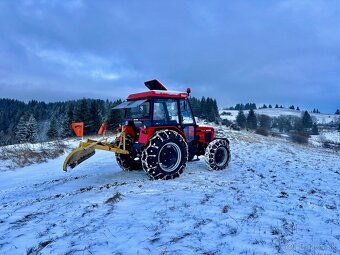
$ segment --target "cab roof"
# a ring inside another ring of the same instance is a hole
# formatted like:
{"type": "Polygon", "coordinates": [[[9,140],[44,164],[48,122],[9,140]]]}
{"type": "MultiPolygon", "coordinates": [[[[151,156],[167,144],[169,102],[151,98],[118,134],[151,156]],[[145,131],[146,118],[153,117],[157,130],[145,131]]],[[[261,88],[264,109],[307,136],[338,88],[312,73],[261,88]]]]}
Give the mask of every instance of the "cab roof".
{"type": "Polygon", "coordinates": [[[131,94],[128,96],[127,100],[133,100],[151,98],[156,98],[154,97],[160,98],[158,97],[165,98],[171,98],[178,99],[188,98],[188,93],[184,92],[175,91],[163,90],[151,90],[149,91],[131,94]]]}

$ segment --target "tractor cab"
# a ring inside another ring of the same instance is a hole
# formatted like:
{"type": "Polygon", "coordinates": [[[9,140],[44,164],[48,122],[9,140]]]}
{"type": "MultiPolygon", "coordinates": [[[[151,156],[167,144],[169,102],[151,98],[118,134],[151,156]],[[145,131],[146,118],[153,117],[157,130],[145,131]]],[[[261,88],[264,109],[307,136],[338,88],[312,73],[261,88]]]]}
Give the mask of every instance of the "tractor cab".
{"type": "Polygon", "coordinates": [[[112,109],[124,109],[125,128],[130,131],[135,139],[139,143],[145,144],[155,130],[167,128],[181,132],[187,140],[189,142],[193,141],[195,137],[196,122],[192,111],[188,97],[190,92],[188,93],[172,91],[167,91],[161,83],[157,86],[157,82],[153,81],[150,81],[145,83],[149,88],[157,88],[159,89],[129,95],[126,101],[115,107],[112,109]],[[150,82],[154,82],[153,83],[151,87],[150,82]],[[149,130],[153,132],[148,132],[149,130]]]}

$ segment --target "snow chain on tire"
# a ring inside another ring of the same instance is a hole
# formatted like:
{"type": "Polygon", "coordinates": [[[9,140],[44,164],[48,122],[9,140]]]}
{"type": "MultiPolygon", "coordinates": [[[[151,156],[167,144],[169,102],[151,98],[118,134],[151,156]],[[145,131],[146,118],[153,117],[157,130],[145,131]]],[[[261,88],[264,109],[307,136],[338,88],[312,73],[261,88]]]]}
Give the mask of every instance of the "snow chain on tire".
{"type": "Polygon", "coordinates": [[[182,136],[178,132],[171,130],[164,130],[156,131],[154,135],[151,137],[142,153],[142,165],[145,172],[153,179],[162,179],[164,180],[173,179],[180,176],[183,172],[186,166],[188,158],[188,146],[186,142],[182,136]]]}
{"type": "Polygon", "coordinates": [[[216,139],[209,143],[209,144],[206,149],[205,154],[205,160],[210,170],[222,170],[226,168],[231,158],[230,152],[229,141],[226,139],[216,139]]]}
{"type": "MultiPolygon", "coordinates": [[[[135,158],[130,154],[123,154],[115,153],[117,165],[118,164],[121,168],[122,170],[126,171],[141,170],[142,168],[141,160],[135,160],[135,158]]],[[[127,134],[125,137],[126,141],[126,147],[128,151],[133,144],[133,138],[132,136],[127,134]]]]}

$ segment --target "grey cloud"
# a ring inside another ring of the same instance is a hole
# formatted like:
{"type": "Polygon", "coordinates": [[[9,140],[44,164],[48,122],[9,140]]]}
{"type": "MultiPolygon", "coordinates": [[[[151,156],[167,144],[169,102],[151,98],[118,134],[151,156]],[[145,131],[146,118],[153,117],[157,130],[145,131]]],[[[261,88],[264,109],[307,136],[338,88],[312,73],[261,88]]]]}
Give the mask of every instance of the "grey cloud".
{"type": "Polygon", "coordinates": [[[214,2],[192,1],[77,1],[7,1],[0,3],[0,34],[3,39],[0,43],[0,97],[14,97],[28,100],[32,97],[42,100],[60,100],[88,96],[105,98],[124,97],[129,93],[143,90],[143,80],[158,78],[172,89],[184,89],[191,86],[194,95],[216,97],[221,106],[250,101],[272,103],[293,104],[332,112],[339,106],[340,34],[340,4],[336,1],[289,1],[220,1],[214,2]],[[23,91],[20,86],[26,86],[23,91]]]}

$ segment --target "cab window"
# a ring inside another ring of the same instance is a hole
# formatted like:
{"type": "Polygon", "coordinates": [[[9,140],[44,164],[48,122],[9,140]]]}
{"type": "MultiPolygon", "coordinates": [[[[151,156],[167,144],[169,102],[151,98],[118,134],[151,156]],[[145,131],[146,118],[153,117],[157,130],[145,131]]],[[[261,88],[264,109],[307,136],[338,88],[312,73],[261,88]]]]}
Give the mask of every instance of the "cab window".
{"type": "Polygon", "coordinates": [[[155,99],[154,102],[153,118],[155,126],[156,125],[178,125],[179,123],[178,107],[177,100],[173,99],[155,99]]]}
{"type": "Polygon", "coordinates": [[[180,100],[181,118],[182,124],[193,124],[195,123],[194,118],[192,114],[192,113],[188,99],[182,99],[180,100]]]}
{"type": "Polygon", "coordinates": [[[141,104],[131,108],[126,108],[126,116],[124,116],[128,119],[148,119],[150,115],[149,113],[150,111],[150,102],[146,101],[141,104]]]}

